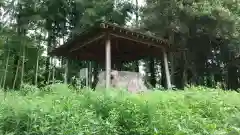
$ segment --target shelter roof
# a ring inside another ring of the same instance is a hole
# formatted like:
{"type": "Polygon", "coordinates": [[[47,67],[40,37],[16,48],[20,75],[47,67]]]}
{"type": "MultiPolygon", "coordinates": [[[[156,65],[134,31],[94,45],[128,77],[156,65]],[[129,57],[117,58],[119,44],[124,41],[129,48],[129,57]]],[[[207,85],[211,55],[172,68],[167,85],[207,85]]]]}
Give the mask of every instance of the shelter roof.
{"type": "Polygon", "coordinates": [[[101,22],[102,23],[97,23],[92,27],[86,31],[75,36],[62,45],[52,50],[50,54],[52,55],[59,56],[67,57],[82,60],[86,60],[105,61],[105,47],[106,35],[109,35],[111,39],[111,43],[112,59],[118,61],[128,61],[140,59],[149,56],[157,57],[161,57],[162,53],[161,52],[163,48],[167,51],[170,50],[170,45],[167,40],[156,37],[151,35],[145,34],[141,32],[137,32],[127,28],[121,27],[117,25],[109,23],[101,22]]]}

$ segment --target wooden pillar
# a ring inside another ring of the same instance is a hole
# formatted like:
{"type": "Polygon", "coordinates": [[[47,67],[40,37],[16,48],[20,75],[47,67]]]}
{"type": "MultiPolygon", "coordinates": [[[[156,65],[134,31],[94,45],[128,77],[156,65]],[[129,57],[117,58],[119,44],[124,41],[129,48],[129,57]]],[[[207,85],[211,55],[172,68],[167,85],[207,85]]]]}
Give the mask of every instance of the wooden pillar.
{"type": "Polygon", "coordinates": [[[163,49],[163,56],[164,64],[166,79],[166,83],[167,89],[171,89],[171,81],[169,69],[168,62],[167,54],[165,49],[163,49]]]}
{"type": "Polygon", "coordinates": [[[106,71],[106,89],[109,89],[110,88],[111,78],[111,40],[109,35],[107,35],[106,38],[105,53],[106,54],[105,57],[106,71]]]}

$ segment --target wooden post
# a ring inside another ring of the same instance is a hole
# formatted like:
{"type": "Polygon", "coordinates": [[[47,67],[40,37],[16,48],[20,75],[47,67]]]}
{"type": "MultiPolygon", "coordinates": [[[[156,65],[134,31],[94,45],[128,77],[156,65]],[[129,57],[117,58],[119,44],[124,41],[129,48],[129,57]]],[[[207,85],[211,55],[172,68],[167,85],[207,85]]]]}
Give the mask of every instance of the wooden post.
{"type": "Polygon", "coordinates": [[[171,89],[171,81],[169,69],[168,62],[167,54],[165,49],[163,49],[163,55],[164,65],[166,77],[166,83],[167,89],[171,89]]]}
{"type": "Polygon", "coordinates": [[[110,37],[108,34],[106,37],[106,44],[105,49],[106,57],[105,55],[106,70],[106,89],[109,89],[110,88],[111,78],[111,42],[110,37]]]}

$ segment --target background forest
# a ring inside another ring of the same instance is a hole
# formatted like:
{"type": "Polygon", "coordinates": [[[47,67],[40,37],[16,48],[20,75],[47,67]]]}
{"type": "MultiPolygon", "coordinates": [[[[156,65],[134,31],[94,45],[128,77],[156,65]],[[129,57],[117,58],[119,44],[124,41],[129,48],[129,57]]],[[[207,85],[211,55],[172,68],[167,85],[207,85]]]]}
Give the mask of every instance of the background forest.
{"type": "MultiPolygon", "coordinates": [[[[198,85],[210,87],[220,87],[224,89],[236,89],[240,87],[240,4],[240,0],[146,0],[145,2],[136,0],[129,1],[127,0],[0,0],[0,83],[2,88],[17,88],[24,84],[31,84],[41,86],[59,81],[67,83],[76,83],[73,78],[78,78],[82,75],[80,69],[85,68],[89,69],[89,77],[96,77],[95,71],[99,70],[98,64],[91,62],[81,61],[50,57],[49,52],[54,48],[67,41],[68,39],[90,27],[97,21],[106,21],[168,39],[172,44],[172,48],[181,48],[173,52],[171,58],[169,54],[169,60],[172,83],[177,88],[181,89],[188,85],[198,85]]],[[[162,64],[159,59],[147,58],[143,60],[125,64],[123,70],[138,71],[140,62],[146,74],[146,78],[150,83],[152,87],[157,87],[164,86],[163,71],[158,68],[162,64]]],[[[88,85],[92,85],[91,81],[88,85]]]]}

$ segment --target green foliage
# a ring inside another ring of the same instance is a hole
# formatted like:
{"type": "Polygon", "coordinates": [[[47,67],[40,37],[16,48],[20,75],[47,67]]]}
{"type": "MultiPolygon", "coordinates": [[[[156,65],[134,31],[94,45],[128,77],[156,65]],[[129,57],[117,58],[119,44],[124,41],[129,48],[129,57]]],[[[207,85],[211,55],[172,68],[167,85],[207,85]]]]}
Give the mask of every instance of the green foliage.
{"type": "Polygon", "coordinates": [[[20,93],[23,95],[28,95],[26,94],[32,93],[39,90],[37,87],[29,84],[22,84],[20,93]]]}
{"type": "MultiPolygon", "coordinates": [[[[12,83],[15,78],[16,82],[16,87],[19,87],[20,82],[29,83],[29,84],[43,82],[45,83],[57,80],[63,80],[62,72],[61,70],[65,67],[57,67],[50,59],[49,52],[63,41],[66,42],[66,39],[73,36],[77,33],[80,33],[88,28],[100,20],[109,21],[121,25],[125,25],[126,21],[130,18],[129,13],[132,13],[132,3],[125,1],[119,1],[116,3],[111,0],[95,0],[93,1],[85,0],[20,0],[16,1],[10,0],[4,0],[0,2],[0,12],[3,11],[0,15],[5,20],[0,20],[0,67],[0,76],[3,76],[5,69],[8,69],[6,78],[2,78],[4,81],[4,87],[14,87],[12,83]],[[7,51],[11,50],[9,61],[8,63],[5,62],[7,58],[7,51]],[[42,56],[43,52],[47,57],[42,56]],[[14,67],[12,68],[5,68],[7,67],[14,67]],[[24,72],[24,75],[21,73],[24,72]],[[8,42],[6,42],[8,38],[8,42]]],[[[78,63],[84,63],[82,62],[76,62],[71,65],[81,65],[77,67],[69,67],[69,71],[73,71],[73,73],[69,73],[68,80],[74,75],[78,74],[80,68],[85,67],[78,63]]]]}
{"type": "Polygon", "coordinates": [[[95,92],[84,90],[78,92],[63,85],[52,85],[45,88],[30,92],[35,87],[25,86],[22,88],[29,92],[25,96],[17,92],[8,92],[4,101],[4,94],[0,92],[1,107],[0,110],[0,133],[3,134],[25,135],[23,134],[34,135],[38,135],[47,134],[51,135],[60,134],[64,135],[87,134],[110,135],[114,134],[131,135],[135,134],[154,135],[162,134],[167,135],[191,135],[195,134],[210,135],[217,135],[231,133],[239,133],[240,124],[239,113],[240,113],[239,96],[236,92],[228,92],[215,89],[197,88],[189,88],[185,91],[180,91],[176,92],[170,91],[150,91],[143,94],[131,94],[121,91],[108,91],[100,90],[95,92]]]}
{"type": "Polygon", "coordinates": [[[185,48],[186,52],[174,52],[173,60],[171,60],[171,64],[174,63],[176,74],[172,77],[175,81],[176,87],[181,88],[188,83],[191,84],[203,85],[211,87],[214,87],[216,83],[221,82],[227,83],[228,89],[235,89],[239,87],[239,77],[233,75],[239,73],[239,64],[234,63],[238,68],[238,70],[233,71],[233,73],[224,71],[230,71],[229,66],[232,60],[239,55],[240,51],[239,36],[239,15],[240,11],[238,7],[240,0],[146,0],[146,5],[143,9],[143,16],[144,28],[156,34],[169,39],[173,48],[185,48]],[[227,79],[226,76],[232,76],[227,79]],[[184,78],[188,75],[188,79],[184,78]]]}

